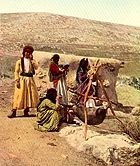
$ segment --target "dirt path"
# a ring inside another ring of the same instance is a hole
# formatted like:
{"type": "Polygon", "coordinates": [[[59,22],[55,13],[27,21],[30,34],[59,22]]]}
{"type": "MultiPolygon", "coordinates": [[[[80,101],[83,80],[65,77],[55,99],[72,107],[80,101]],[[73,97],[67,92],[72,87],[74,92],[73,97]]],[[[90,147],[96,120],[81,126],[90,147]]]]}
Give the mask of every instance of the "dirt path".
{"type": "Polygon", "coordinates": [[[59,133],[44,133],[34,130],[33,125],[35,121],[35,117],[31,117],[27,118],[23,117],[19,117],[14,119],[8,119],[6,116],[6,112],[0,112],[0,146],[0,165],[3,166],[37,166],[53,166],[51,165],[58,166],[95,166],[94,161],[89,160],[84,154],[76,152],[73,148],[68,145],[63,138],[59,137],[59,133]]]}

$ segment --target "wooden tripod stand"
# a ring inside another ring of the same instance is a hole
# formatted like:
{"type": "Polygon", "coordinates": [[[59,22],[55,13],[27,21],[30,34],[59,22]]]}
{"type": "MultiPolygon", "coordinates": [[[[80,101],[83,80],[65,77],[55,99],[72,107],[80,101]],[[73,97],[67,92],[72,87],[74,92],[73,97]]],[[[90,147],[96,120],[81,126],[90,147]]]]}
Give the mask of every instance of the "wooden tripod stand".
{"type": "Polygon", "coordinates": [[[103,84],[103,80],[101,80],[100,75],[99,77],[97,73],[98,71],[101,66],[102,65],[96,65],[99,63],[99,59],[96,63],[94,72],[90,73],[89,78],[89,83],[88,81],[86,92],[84,94],[84,110],[85,120],[84,133],[84,137],[86,141],[87,139],[87,128],[88,130],[87,121],[87,112],[86,103],[89,97],[88,95],[90,90],[90,88],[92,84],[92,82],[94,75],[96,75],[96,79],[98,80],[96,80],[100,86],[105,97],[105,98],[104,102],[105,100],[108,104],[109,109],[110,108],[112,114],[115,118],[116,119],[120,122],[121,126],[126,129],[126,132],[130,134],[129,135],[133,138],[135,138],[135,137],[132,132],[130,132],[128,128],[126,126],[116,115],[113,109],[112,104],[112,103],[114,104],[109,98],[107,93],[105,89],[103,84]]]}

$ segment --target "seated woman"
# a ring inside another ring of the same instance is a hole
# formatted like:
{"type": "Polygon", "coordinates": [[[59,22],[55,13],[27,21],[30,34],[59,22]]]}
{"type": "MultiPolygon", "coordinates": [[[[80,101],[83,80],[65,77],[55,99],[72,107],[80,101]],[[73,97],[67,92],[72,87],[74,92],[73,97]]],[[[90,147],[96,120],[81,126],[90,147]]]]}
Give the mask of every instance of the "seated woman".
{"type": "Polygon", "coordinates": [[[58,98],[56,89],[52,88],[51,88],[47,90],[46,98],[45,96],[42,101],[40,101],[39,105],[38,103],[37,112],[37,125],[35,125],[35,129],[41,131],[57,131],[59,129],[60,121],[63,118],[61,106],[59,104],[59,96],[58,98]]]}

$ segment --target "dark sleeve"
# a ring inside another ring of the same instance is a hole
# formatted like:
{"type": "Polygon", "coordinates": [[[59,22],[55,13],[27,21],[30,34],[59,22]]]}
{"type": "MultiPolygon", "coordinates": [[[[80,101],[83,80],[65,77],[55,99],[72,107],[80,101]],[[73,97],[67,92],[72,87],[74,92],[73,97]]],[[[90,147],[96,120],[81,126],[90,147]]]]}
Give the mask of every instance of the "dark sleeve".
{"type": "Polygon", "coordinates": [[[87,78],[87,73],[82,73],[84,72],[80,71],[78,73],[78,78],[80,83],[84,82],[87,78]]]}

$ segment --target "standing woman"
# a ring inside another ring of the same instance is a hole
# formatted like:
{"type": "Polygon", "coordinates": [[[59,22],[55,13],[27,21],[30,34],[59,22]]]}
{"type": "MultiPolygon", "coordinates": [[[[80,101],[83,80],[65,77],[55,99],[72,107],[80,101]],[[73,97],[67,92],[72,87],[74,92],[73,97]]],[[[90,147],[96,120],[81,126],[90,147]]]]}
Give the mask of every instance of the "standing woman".
{"type": "Polygon", "coordinates": [[[15,91],[14,95],[13,108],[8,116],[9,118],[13,118],[16,117],[16,113],[17,109],[23,109],[24,111],[24,116],[29,116],[28,111],[29,113],[29,108],[33,108],[37,107],[38,101],[38,95],[37,88],[34,81],[33,76],[35,74],[35,70],[39,67],[38,66],[37,62],[33,59],[33,55],[32,54],[34,50],[32,46],[25,46],[23,49],[23,57],[19,60],[16,62],[15,71],[15,91]]]}
{"type": "MultiPolygon", "coordinates": [[[[76,92],[81,93],[79,94],[84,94],[86,92],[87,88],[88,80],[89,82],[88,75],[88,71],[90,67],[89,64],[88,58],[82,58],[79,63],[76,73],[76,83],[75,88],[76,92]]],[[[71,100],[72,103],[77,103],[75,104],[81,103],[83,104],[84,99],[83,95],[82,97],[76,94],[74,94],[71,100]]]]}
{"type": "Polygon", "coordinates": [[[59,65],[59,61],[60,57],[58,54],[54,54],[52,58],[51,59],[51,60],[49,68],[49,76],[50,82],[53,82],[53,86],[56,90],[58,83],[59,79],[63,76],[64,72],[64,70],[60,69],[59,65]]]}
{"type": "Polygon", "coordinates": [[[62,97],[60,103],[63,104],[67,105],[68,103],[68,97],[67,90],[66,77],[68,70],[68,66],[69,66],[68,64],[62,67],[59,66],[59,62],[60,56],[58,54],[54,54],[52,58],[51,57],[51,62],[49,68],[49,76],[50,82],[53,82],[53,89],[54,87],[57,91],[57,94],[61,96],[62,97]]]}
{"type": "Polygon", "coordinates": [[[87,85],[88,81],[88,77],[89,63],[88,58],[85,59],[84,57],[83,59],[81,59],[77,70],[76,73],[76,80],[77,84],[81,87],[80,90],[81,88],[81,92],[83,92],[85,86],[87,85]]]}
{"type": "MultiPolygon", "coordinates": [[[[76,73],[76,78],[77,86],[78,86],[77,88],[77,92],[81,94],[85,94],[85,93],[87,90],[89,81],[88,72],[90,68],[90,67],[89,63],[88,58],[85,58],[81,59],[76,73]]],[[[95,96],[96,90],[95,81],[96,83],[96,77],[95,74],[92,80],[92,83],[90,87],[90,89],[88,95],[91,96],[95,96]]],[[[72,99],[72,102],[81,103],[83,104],[84,99],[83,95],[82,97],[80,97],[76,95],[74,95],[72,99]]],[[[92,100],[90,99],[88,99],[86,105],[86,107],[92,107],[94,106],[94,102],[92,98],[92,100]]]]}

